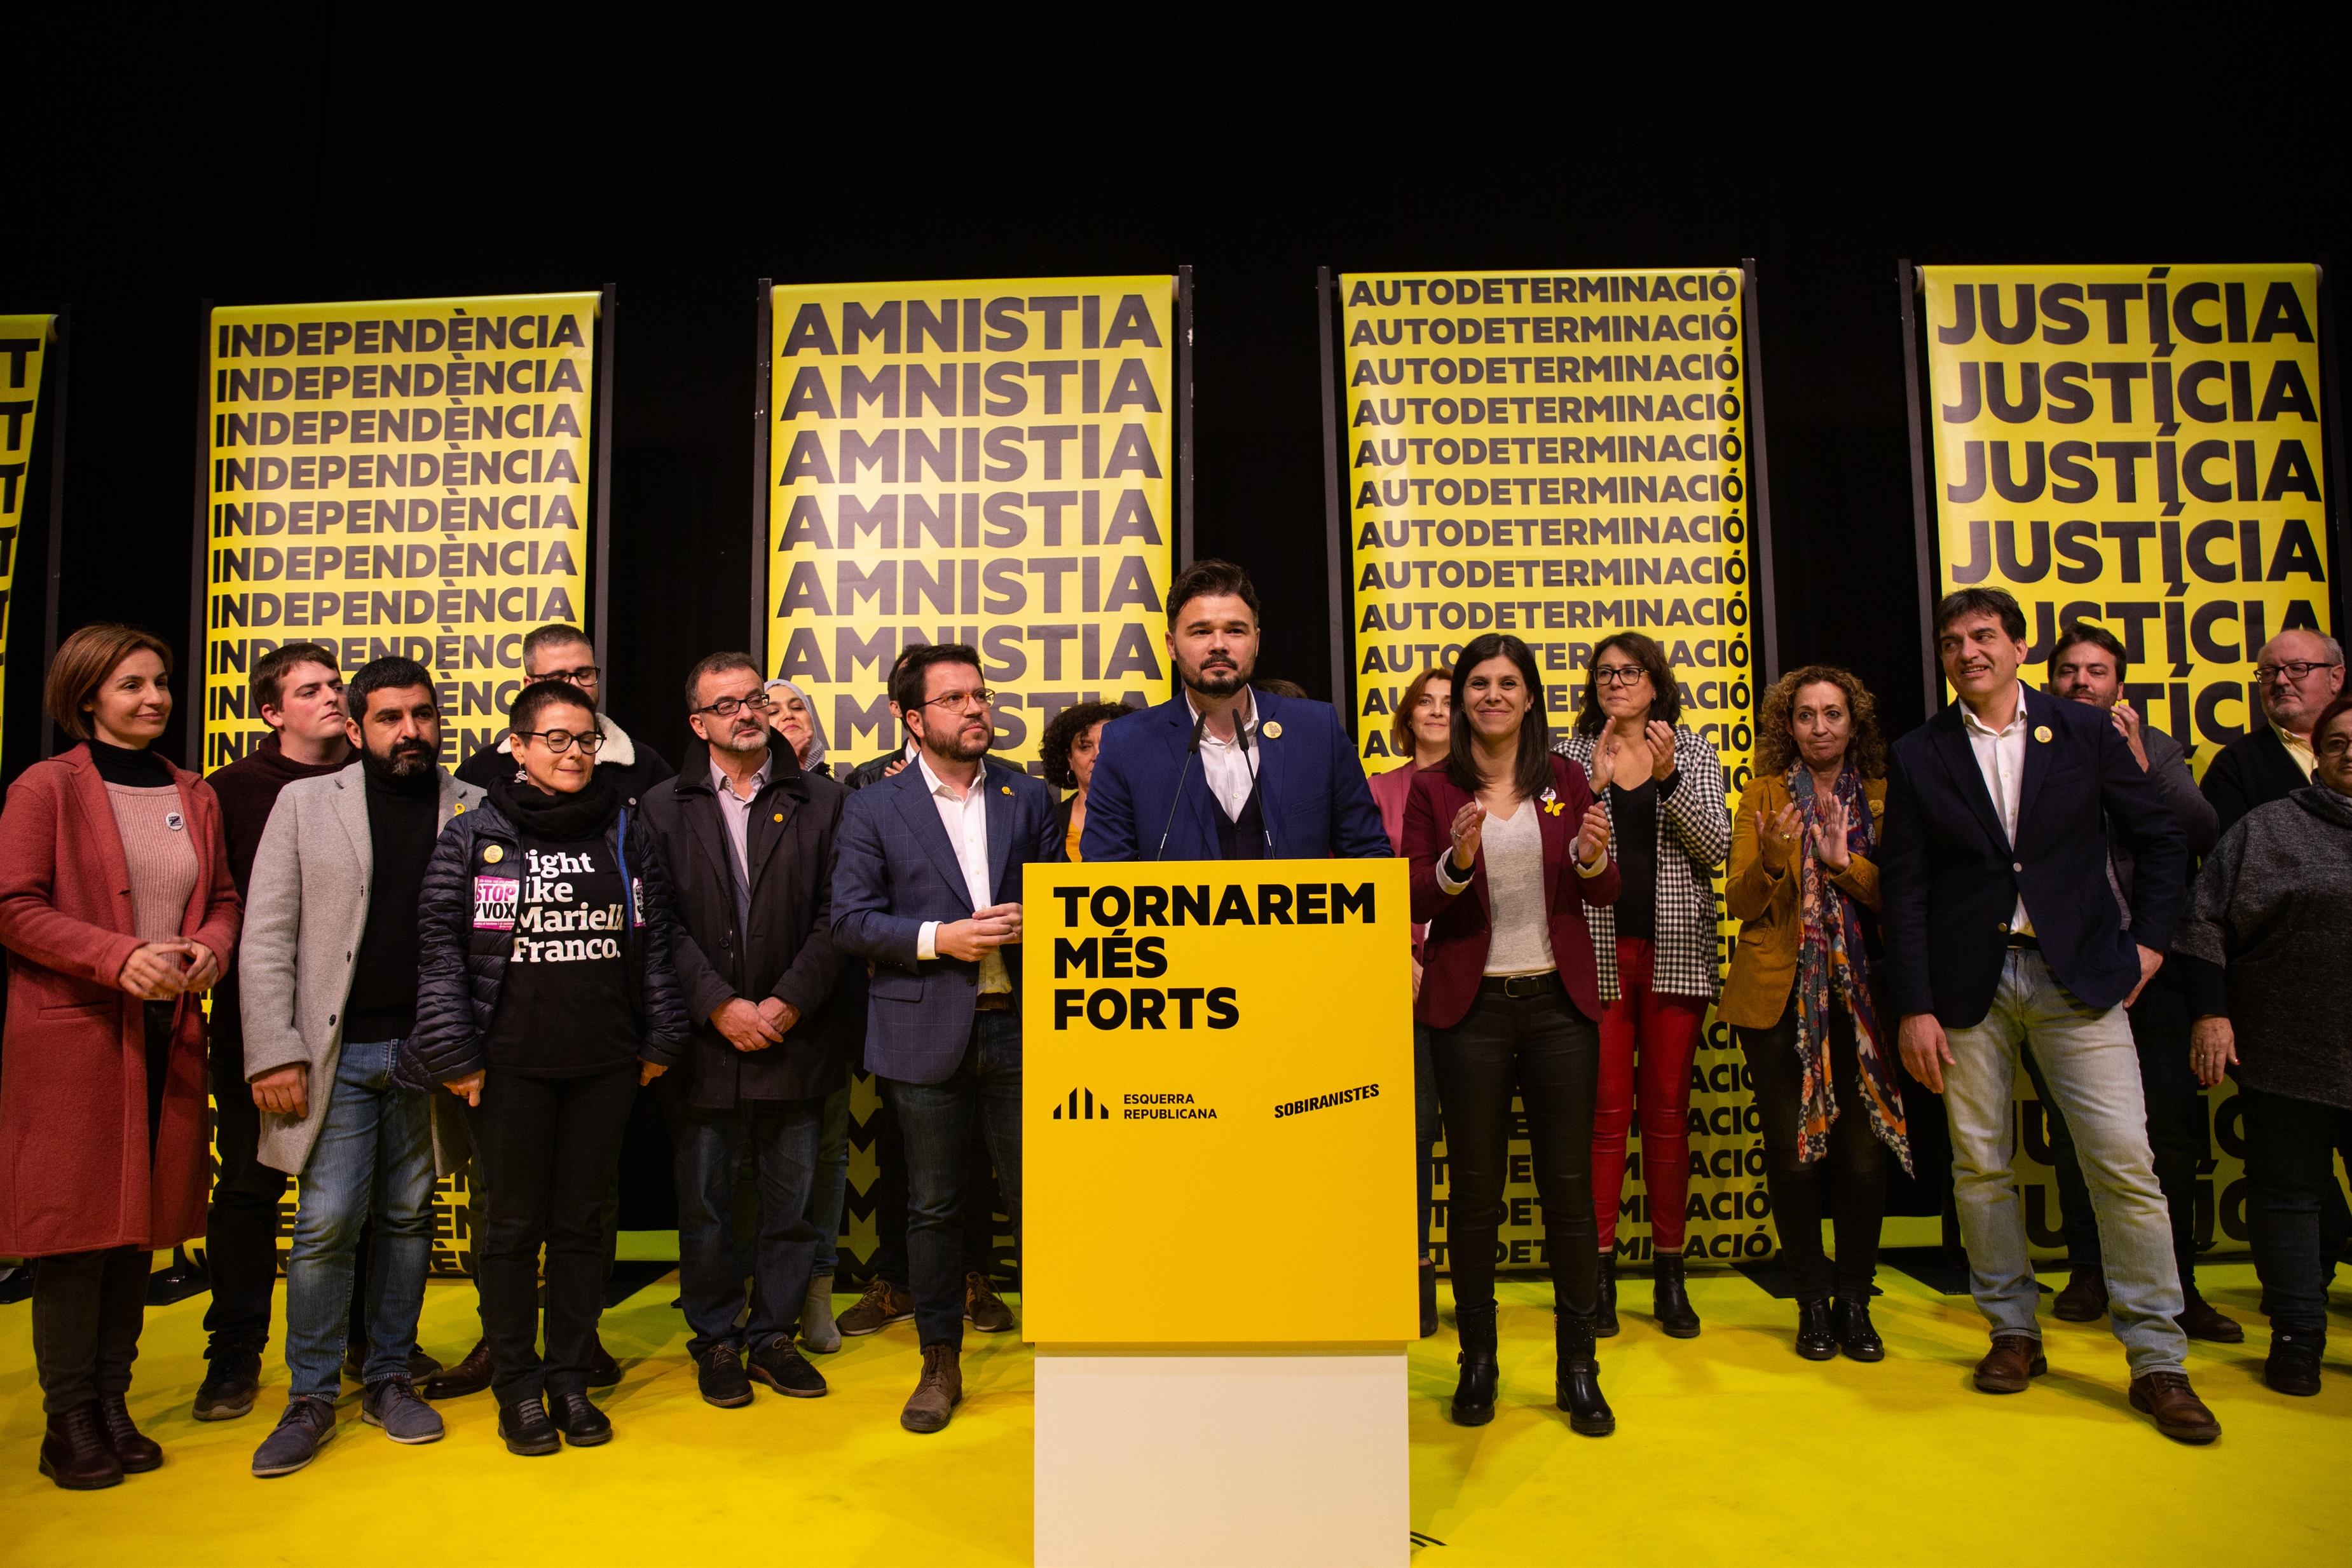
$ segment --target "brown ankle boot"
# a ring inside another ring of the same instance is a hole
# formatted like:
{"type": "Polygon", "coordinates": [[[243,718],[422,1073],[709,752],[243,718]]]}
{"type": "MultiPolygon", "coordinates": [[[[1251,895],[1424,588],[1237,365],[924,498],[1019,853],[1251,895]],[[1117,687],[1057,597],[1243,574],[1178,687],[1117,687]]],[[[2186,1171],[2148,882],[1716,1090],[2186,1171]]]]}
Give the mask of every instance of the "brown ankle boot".
{"type": "Polygon", "coordinates": [[[2179,1442],[2196,1444],[2210,1443],[2221,1434],[2219,1422],[2194,1392],[2186,1375],[2179,1372],[2156,1372],[2132,1380],[2127,1396],[2133,1407],[2151,1416],[2159,1432],[2179,1442]]]}
{"type": "Polygon", "coordinates": [[[125,1473],[144,1473],[160,1468],[164,1460],[161,1446],[139,1431],[129,1413],[123,1395],[101,1395],[99,1407],[110,1448],[125,1473]]]}
{"type": "Polygon", "coordinates": [[[939,1432],[948,1425],[954,1406],[961,1400],[961,1385],[959,1347],[945,1343],[923,1346],[923,1369],[918,1386],[902,1411],[901,1424],[908,1431],[923,1434],[939,1432]]]}
{"type": "Polygon", "coordinates": [[[111,1448],[99,1406],[95,1403],[47,1417],[47,1430],[39,1451],[38,1470],[63,1490],[98,1490],[120,1484],[125,1472],[111,1448]]]}
{"type": "Polygon", "coordinates": [[[2005,1333],[1993,1338],[1990,1349],[1976,1367],[1973,1380],[1978,1390],[1990,1394],[2009,1394],[2026,1390],[2031,1378],[2044,1374],[2048,1367],[2039,1341],[2030,1336],[2005,1333]]]}
{"type": "Polygon", "coordinates": [[[2053,1315],[2061,1321],[2074,1322],[2095,1322],[2108,1313],[2108,1294],[2104,1280],[2103,1269],[2097,1265],[2084,1265],[2074,1268],[2066,1285],[2058,1292],[2053,1302],[2053,1315]]]}

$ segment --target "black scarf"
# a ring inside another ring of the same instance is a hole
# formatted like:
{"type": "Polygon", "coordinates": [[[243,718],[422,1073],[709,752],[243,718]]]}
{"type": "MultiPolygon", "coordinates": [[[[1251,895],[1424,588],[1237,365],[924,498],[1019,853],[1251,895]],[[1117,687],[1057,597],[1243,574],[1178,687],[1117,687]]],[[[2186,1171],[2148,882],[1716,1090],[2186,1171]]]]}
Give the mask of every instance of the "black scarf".
{"type": "Polygon", "coordinates": [[[598,772],[581,791],[568,795],[547,792],[528,782],[499,779],[487,787],[489,800],[524,835],[548,842],[565,843],[601,839],[620,809],[619,793],[608,779],[598,772]]]}

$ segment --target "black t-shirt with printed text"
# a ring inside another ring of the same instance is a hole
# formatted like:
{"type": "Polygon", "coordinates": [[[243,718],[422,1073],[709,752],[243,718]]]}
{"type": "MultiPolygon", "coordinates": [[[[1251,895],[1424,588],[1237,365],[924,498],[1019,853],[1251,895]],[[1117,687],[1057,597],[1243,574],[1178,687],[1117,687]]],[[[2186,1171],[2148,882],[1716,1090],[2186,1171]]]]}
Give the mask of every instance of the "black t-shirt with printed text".
{"type": "Polygon", "coordinates": [[[635,907],[604,840],[555,842],[525,835],[511,868],[476,864],[474,924],[478,929],[504,929],[509,938],[509,962],[485,1048],[488,1071],[547,1078],[586,1076],[615,1070],[638,1060],[640,1033],[627,976],[629,921],[635,907]]]}

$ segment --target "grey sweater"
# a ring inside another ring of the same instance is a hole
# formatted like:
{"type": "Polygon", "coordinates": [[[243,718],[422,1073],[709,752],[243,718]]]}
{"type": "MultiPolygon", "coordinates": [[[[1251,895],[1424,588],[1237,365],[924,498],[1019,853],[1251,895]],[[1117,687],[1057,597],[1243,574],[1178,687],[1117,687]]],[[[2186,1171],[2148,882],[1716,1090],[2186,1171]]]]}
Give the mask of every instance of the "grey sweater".
{"type": "Polygon", "coordinates": [[[2234,1024],[2241,1085],[2266,1092],[2352,1111],[2352,1009],[2345,1003],[2344,977],[2352,973],[2352,798],[2315,785],[2256,809],[2231,828],[2204,863],[2173,947],[2189,960],[2192,1005],[2199,1015],[2221,1014],[2234,1024]],[[2209,965],[2220,967],[2221,986],[2211,986],[2209,965]]]}

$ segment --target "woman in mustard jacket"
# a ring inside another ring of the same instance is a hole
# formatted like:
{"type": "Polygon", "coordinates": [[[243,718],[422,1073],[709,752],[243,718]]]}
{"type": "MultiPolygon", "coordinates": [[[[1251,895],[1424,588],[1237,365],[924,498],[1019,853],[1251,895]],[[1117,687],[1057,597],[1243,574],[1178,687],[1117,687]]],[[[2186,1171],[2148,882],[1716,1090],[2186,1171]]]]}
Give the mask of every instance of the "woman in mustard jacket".
{"type": "Polygon", "coordinates": [[[1873,970],[1878,956],[1878,847],[1885,797],[1885,747],[1869,692],[1847,670],[1812,664],[1781,676],[1762,699],[1754,775],[1736,810],[1727,886],[1727,908],[1742,924],[1717,1011],[1735,1029],[1748,1061],[1766,1146],[1768,1196],[1799,1304],[1798,1354],[1809,1359],[1882,1360],[1885,1351],[1868,1313],[1885,1197],[1884,1146],[1911,1168],[1893,1037],[1873,998],[1873,970]],[[1825,1207],[1834,1222],[1835,1270],[1823,1253],[1821,1227],[1825,1207]]]}

